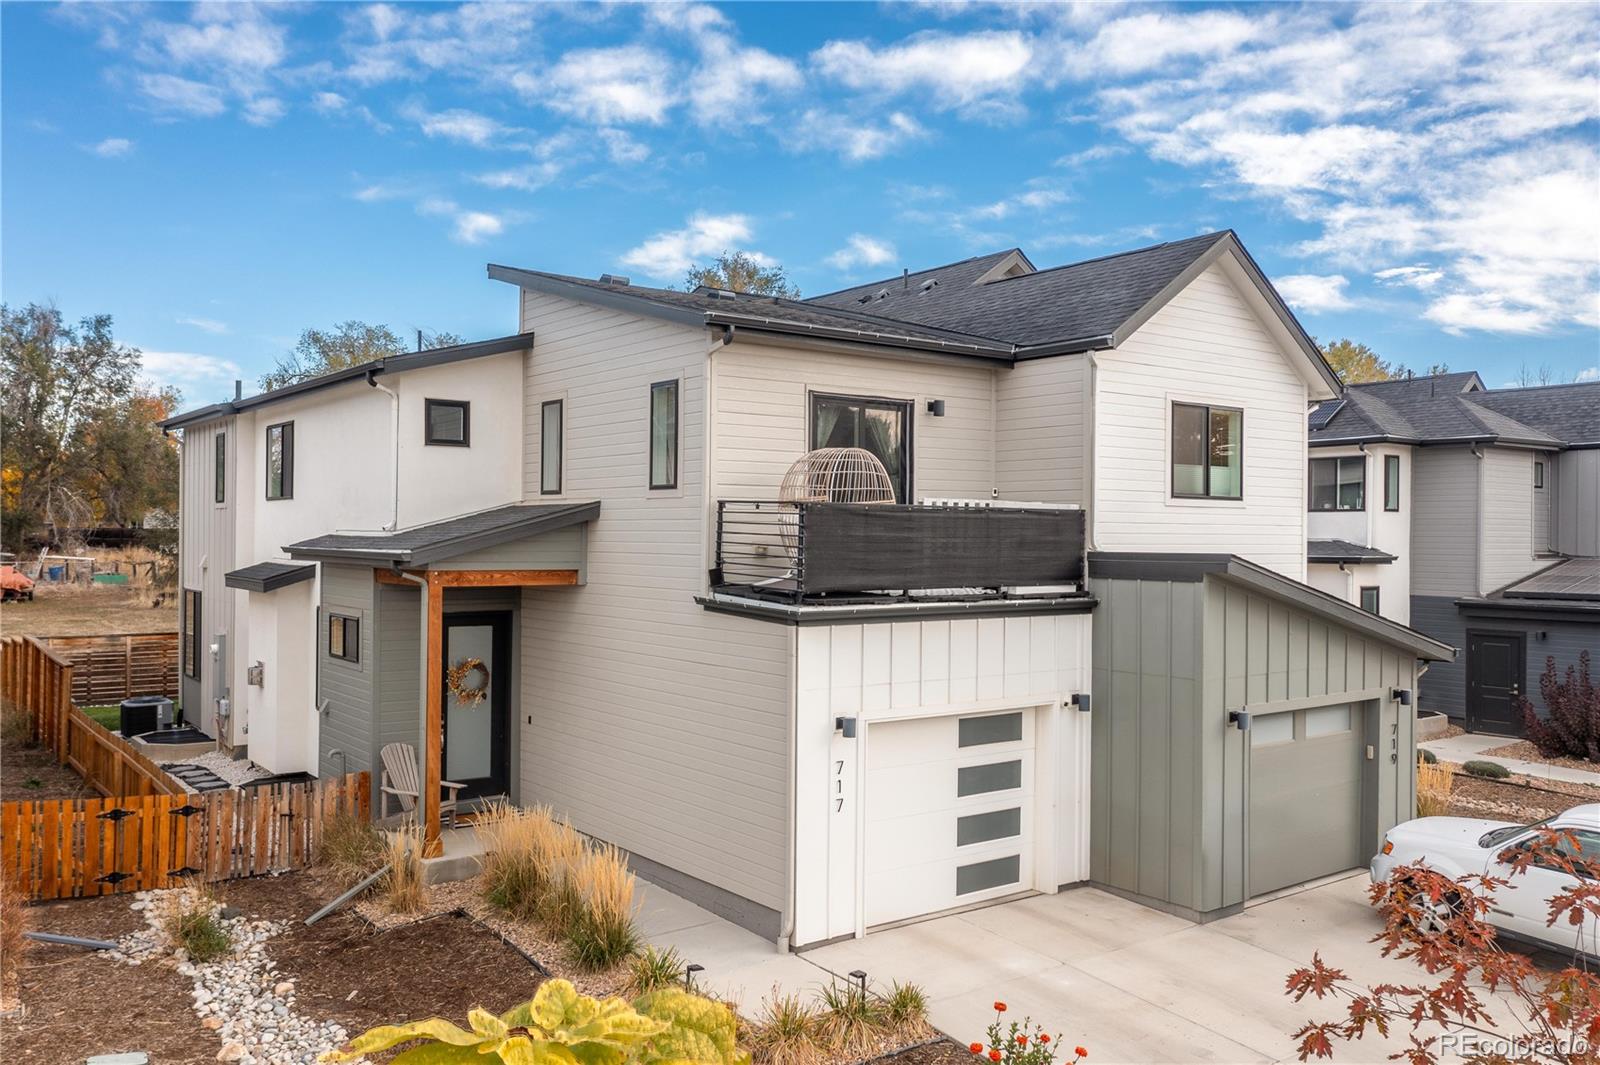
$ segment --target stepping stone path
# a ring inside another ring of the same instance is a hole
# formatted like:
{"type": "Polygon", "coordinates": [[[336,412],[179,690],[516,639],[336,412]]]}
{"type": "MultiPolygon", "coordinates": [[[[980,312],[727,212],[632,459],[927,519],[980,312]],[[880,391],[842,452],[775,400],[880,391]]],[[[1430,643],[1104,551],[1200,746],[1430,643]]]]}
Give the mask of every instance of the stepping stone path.
{"type": "Polygon", "coordinates": [[[177,778],[187,787],[196,792],[205,792],[228,789],[232,785],[214,772],[201,766],[182,763],[170,763],[162,767],[171,775],[177,778]]]}

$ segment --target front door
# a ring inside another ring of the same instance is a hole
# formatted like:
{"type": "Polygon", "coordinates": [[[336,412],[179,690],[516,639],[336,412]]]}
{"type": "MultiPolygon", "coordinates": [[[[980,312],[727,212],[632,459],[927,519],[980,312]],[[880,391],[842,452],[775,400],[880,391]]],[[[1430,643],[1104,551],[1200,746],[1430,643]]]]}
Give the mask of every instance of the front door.
{"type": "Polygon", "coordinates": [[[1506,735],[1521,735],[1522,718],[1519,706],[1525,674],[1525,636],[1521,633],[1469,631],[1466,635],[1466,720],[1470,731],[1506,735]]]}
{"type": "Polygon", "coordinates": [[[512,685],[510,643],[511,616],[509,612],[446,613],[444,620],[443,779],[466,785],[459,794],[465,798],[507,794],[509,779],[509,697],[512,685]]]}

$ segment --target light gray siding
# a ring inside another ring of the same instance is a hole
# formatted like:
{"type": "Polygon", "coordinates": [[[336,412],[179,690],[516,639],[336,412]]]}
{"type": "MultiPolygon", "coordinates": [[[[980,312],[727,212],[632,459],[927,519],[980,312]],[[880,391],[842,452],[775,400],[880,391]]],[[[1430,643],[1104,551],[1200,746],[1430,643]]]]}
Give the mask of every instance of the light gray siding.
{"type": "Polygon", "coordinates": [[[1465,628],[1454,596],[1431,596],[1413,595],[1411,601],[1411,625],[1419,631],[1458,649],[1458,659],[1454,662],[1432,662],[1420,682],[1419,708],[1433,712],[1444,713],[1453,718],[1463,718],[1465,711],[1465,628]]]}
{"type": "Polygon", "coordinates": [[[180,452],[180,588],[201,591],[200,678],[190,678],[181,674],[181,698],[186,721],[215,736],[215,699],[232,689],[228,655],[224,654],[215,662],[206,650],[217,636],[232,637],[235,593],[225,587],[224,578],[235,562],[235,510],[239,481],[235,474],[238,446],[233,434],[234,418],[184,428],[180,452]],[[225,502],[215,503],[215,447],[218,434],[227,434],[225,457],[225,502]]]}
{"type": "Polygon", "coordinates": [[[584,545],[584,526],[579,525],[468,553],[434,564],[431,568],[447,570],[571,569],[579,569],[579,582],[583,581],[584,545]]]}
{"type": "Polygon", "coordinates": [[[1543,484],[1533,487],[1533,550],[1536,555],[1546,555],[1553,550],[1555,532],[1554,525],[1554,498],[1556,482],[1556,455],[1552,452],[1539,452],[1534,457],[1534,461],[1543,464],[1543,484]]]}
{"type": "Polygon", "coordinates": [[[1084,504],[1087,439],[1087,355],[1077,355],[1026,361],[996,376],[995,429],[995,485],[1001,499],[1084,504]]]}
{"type": "Polygon", "coordinates": [[[330,776],[372,768],[376,758],[373,707],[382,654],[374,635],[378,619],[375,607],[375,582],[371,565],[322,564],[321,569],[321,596],[315,648],[318,696],[323,708],[320,716],[318,776],[330,776]],[[359,661],[351,662],[328,656],[329,617],[335,614],[356,617],[360,624],[359,661]]]}
{"type": "Polygon", "coordinates": [[[1413,597],[1422,596],[1460,596],[1478,593],[1478,460],[1467,447],[1416,448],[1413,462],[1411,540],[1413,597]]]}
{"type": "MultiPolygon", "coordinates": [[[[550,804],[587,832],[631,851],[649,876],[661,865],[757,905],[773,935],[788,901],[793,633],[785,627],[704,612],[693,597],[706,589],[710,503],[705,466],[707,332],[524,291],[521,326],[537,334],[527,378],[526,495],[539,500],[539,410],[547,398],[565,401],[564,497],[602,500],[602,512],[586,534],[587,586],[525,590],[522,599],[521,802],[550,804]],[[649,385],[674,376],[680,380],[680,489],[652,492],[647,487],[649,385]]],[[[790,459],[759,451],[749,462],[780,474],[790,459]]],[[[751,417],[775,416],[758,404],[751,417]]]]}
{"type": "Polygon", "coordinates": [[[382,668],[379,675],[376,708],[374,765],[384,744],[400,742],[421,746],[423,713],[420,698],[423,683],[422,610],[423,597],[419,588],[384,584],[377,587],[377,655],[382,668]]]}
{"type": "Polygon", "coordinates": [[[1534,452],[1517,449],[1491,447],[1484,449],[1481,462],[1482,490],[1480,593],[1488,593],[1513,582],[1548,564],[1535,558],[1535,533],[1534,452]]]}
{"type": "Polygon", "coordinates": [[[1212,575],[1199,582],[1095,579],[1090,585],[1101,601],[1095,612],[1093,646],[1095,707],[1092,745],[1091,868],[1094,881],[1196,917],[1235,907],[1249,897],[1248,736],[1228,724],[1229,710],[1268,711],[1345,703],[1365,704],[1363,726],[1379,751],[1364,785],[1363,828],[1369,839],[1412,814],[1414,795],[1414,718],[1388,697],[1393,687],[1415,688],[1415,661],[1407,653],[1212,575]]]}
{"type": "Polygon", "coordinates": [[[1559,553],[1580,557],[1600,557],[1600,448],[1565,451],[1559,456],[1555,506],[1556,518],[1556,549],[1559,553]]]}

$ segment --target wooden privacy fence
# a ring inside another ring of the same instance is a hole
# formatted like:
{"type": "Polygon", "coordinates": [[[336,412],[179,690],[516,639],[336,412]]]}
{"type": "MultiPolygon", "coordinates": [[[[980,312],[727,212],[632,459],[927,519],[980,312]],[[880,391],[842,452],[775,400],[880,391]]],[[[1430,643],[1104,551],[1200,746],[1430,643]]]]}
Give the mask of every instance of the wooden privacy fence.
{"type": "Polygon", "coordinates": [[[72,700],[80,706],[106,705],[139,695],[158,695],[179,699],[179,645],[177,632],[166,633],[52,637],[40,638],[49,651],[73,667],[72,700]]]}
{"type": "Polygon", "coordinates": [[[182,795],[184,786],[126,741],[90,718],[71,702],[74,667],[32,637],[5,637],[0,640],[0,695],[29,714],[34,738],[57,755],[58,762],[70,767],[104,796],[182,795]]]}
{"type": "Polygon", "coordinates": [[[317,859],[326,822],[339,813],[370,819],[370,779],[366,771],[339,778],[185,795],[158,795],[82,800],[25,801],[0,803],[0,872],[34,900],[86,897],[175,886],[188,879],[215,881],[307,867],[317,859]]]}

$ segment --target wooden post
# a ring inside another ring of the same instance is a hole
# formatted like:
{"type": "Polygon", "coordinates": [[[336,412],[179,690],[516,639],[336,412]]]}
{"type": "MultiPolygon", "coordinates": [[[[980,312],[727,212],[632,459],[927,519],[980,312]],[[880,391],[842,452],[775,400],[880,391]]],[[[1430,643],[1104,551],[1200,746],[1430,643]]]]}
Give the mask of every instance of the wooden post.
{"type": "Polygon", "coordinates": [[[443,693],[443,606],[444,586],[435,570],[428,573],[427,598],[427,628],[425,644],[427,685],[426,692],[425,741],[421,802],[425,832],[424,857],[436,857],[443,851],[440,841],[440,808],[442,769],[443,693]]]}
{"type": "Polygon", "coordinates": [[[59,689],[55,712],[58,734],[58,757],[61,764],[65,764],[70,754],[70,710],[72,706],[72,685],[75,667],[68,665],[61,668],[59,676],[59,689]]]}

